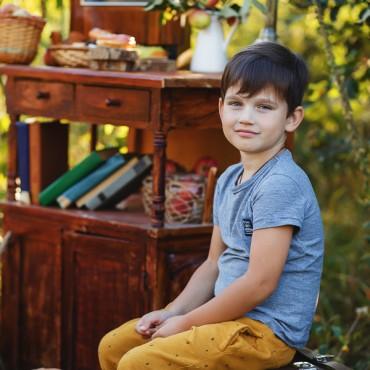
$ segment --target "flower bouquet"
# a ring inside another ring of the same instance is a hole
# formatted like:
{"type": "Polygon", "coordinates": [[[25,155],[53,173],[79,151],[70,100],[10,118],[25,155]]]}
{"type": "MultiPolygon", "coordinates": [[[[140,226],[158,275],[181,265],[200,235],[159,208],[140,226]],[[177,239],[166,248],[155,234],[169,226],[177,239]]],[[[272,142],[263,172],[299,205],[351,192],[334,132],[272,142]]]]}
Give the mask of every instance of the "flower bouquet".
{"type": "Polygon", "coordinates": [[[157,10],[161,11],[161,20],[163,24],[167,23],[168,21],[180,19],[181,25],[185,25],[187,18],[190,25],[199,29],[205,29],[211,24],[211,16],[215,15],[219,20],[226,19],[229,25],[238,24],[244,22],[248,15],[252,4],[259,8],[262,12],[266,12],[265,6],[257,0],[244,0],[240,6],[240,1],[230,0],[149,0],[145,8],[146,11],[157,10]]]}
{"type": "Polygon", "coordinates": [[[227,62],[227,55],[226,50],[232,37],[239,25],[245,21],[249,14],[251,5],[258,7],[262,12],[266,12],[265,6],[257,0],[148,0],[145,10],[149,11],[153,10],[160,11],[162,25],[173,20],[180,20],[180,24],[184,27],[187,22],[192,28],[199,30],[194,50],[188,49],[179,56],[177,65],[181,68],[190,62],[190,69],[192,72],[207,73],[218,73],[222,72],[227,62]],[[226,37],[224,35],[222,20],[226,20],[231,27],[226,37]]]}

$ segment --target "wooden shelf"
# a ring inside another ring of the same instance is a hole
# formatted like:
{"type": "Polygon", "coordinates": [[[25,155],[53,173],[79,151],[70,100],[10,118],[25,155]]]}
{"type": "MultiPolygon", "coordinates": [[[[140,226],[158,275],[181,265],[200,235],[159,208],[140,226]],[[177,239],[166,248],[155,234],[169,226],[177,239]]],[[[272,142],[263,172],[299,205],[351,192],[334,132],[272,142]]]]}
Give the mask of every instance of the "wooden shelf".
{"type": "Polygon", "coordinates": [[[96,228],[104,228],[105,233],[109,230],[113,232],[121,233],[123,229],[133,232],[143,232],[153,238],[162,238],[178,236],[178,237],[192,235],[209,235],[212,228],[212,224],[165,224],[163,228],[155,228],[151,226],[149,217],[143,212],[131,212],[116,210],[107,210],[95,211],[75,209],[68,209],[66,210],[55,207],[46,207],[35,205],[27,205],[14,201],[2,201],[0,204],[0,209],[10,215],[14,212],[21,216],[37,218],[46,218],[50,221],[58,222],[62,222],[66,227],[70,224],[84,232],[92,230],[96,233],[96,228]]]}

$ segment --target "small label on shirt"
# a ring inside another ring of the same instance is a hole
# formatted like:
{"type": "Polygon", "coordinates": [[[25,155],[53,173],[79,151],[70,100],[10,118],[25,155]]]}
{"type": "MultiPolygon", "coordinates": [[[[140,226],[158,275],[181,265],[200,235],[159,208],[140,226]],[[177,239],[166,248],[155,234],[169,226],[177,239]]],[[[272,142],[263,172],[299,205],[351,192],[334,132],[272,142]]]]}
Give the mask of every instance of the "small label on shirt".
{"type": "Polygon", "coordinates": [[[250,219],[244,219],[242,220],[243,226],[243,228],[245,236],[251,236],[253,233],[253,227],[252,223],[250,219]]]}

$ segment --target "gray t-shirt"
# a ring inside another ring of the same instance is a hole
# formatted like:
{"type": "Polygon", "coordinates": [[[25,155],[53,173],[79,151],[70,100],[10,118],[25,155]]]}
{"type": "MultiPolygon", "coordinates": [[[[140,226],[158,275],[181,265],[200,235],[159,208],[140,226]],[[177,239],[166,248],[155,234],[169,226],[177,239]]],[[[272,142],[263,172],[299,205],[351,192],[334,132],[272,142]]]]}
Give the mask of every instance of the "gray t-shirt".
{"type": "Polygon", "coordinates": [[[299,348],[303,347],[308,339],[318,296],[323,262],[323,228],[318,203],[309,179],[302,169],[295,163],[289,150],[285,149],[267,162],[251,178],[240,185],[235,185],[243,170],[241,163],[230,166],[218,179],[214,202],[214,224],[219,226],[222,238],[227,247],[219,259],[219,275],[215,285],[215,295],[219,294],[236,279],[244,274],[248,268],[251,239],[254,230],[293,224],[294,231],[286,263],[276,289],[265,301],[245,314],[250,318],[263,322],[273,330],[276,335],[292,347],[299,348]]]}

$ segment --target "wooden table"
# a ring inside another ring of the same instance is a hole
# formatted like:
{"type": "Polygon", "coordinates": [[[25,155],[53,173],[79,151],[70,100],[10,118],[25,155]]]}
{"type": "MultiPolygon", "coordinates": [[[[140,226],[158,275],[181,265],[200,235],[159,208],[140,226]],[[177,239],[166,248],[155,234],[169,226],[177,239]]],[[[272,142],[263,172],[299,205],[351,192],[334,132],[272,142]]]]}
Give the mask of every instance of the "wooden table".
{"type": "Polygon", "coordinates": [[[218,105],[220,78],[220,74],[194,74],[186,71],[167,73],[98,72],[86,69],[74,69],[51,67],[0,66],[0,74],[5,74],[8,78],[6,86],[7,108],[11,121],[9,133],[8,186],[8,199],[14,199],[16,172],[16,147],[15,122],[21,114],[41,116],[100,124],[108,123],[153,131],[154,163],[153,201],[152,226],[162,227],[164,223],[164,177],[166,154],[166,139],[169,131],[180,127],[192,127],[196,128],[219,127],[218,105]]]}

